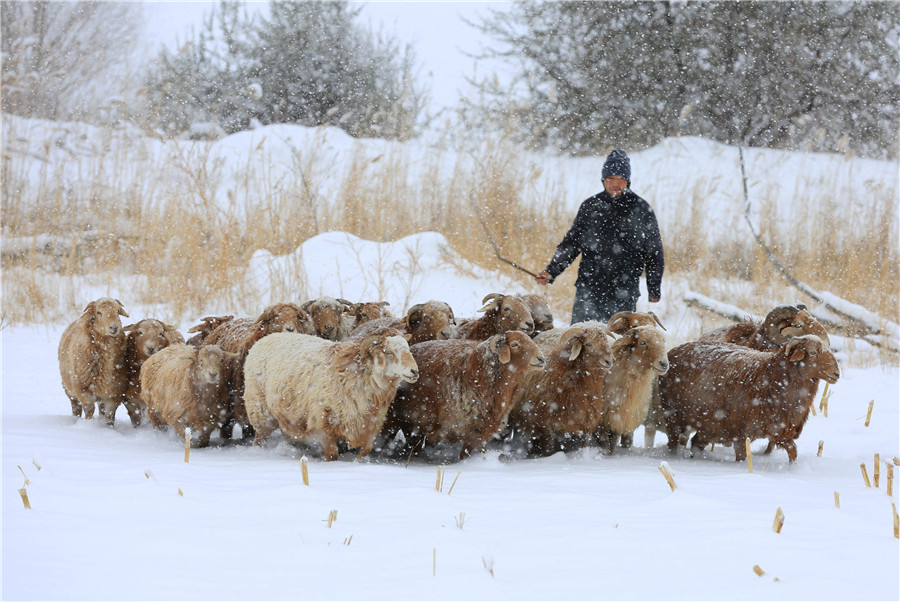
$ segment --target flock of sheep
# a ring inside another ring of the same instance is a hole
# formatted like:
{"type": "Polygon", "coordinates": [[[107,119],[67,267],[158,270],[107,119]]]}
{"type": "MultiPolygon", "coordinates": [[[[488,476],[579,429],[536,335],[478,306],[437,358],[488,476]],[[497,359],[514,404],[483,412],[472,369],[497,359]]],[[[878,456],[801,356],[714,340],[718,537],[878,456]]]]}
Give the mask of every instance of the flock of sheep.
{"type": "Polygon", "coordinates": [[[643,424],[647,446],[652,447],[656,431],[664,428],[671,452],[689,444],[692,454],[710,444],[733,445],[737,461],[745,459],[744,441],[764,438],[787,451],[791,463],[797,458],[795,442],[808,416],[820,379],[835,383],[840,373],[825,330],[802,305],[774,307],[762,323],[747,322],[721,328],[667,351],[661,323],[653,313],[621,312],[604,324],[591,321],[554,329],[552,312],[541,296],[493,293],[484,297],[481,316],[457,320],[447,302],[431,301],[411,306],[403,317],[392,317],[385,302],[354,303],[325,296],[303,304],[275,303],[255,318],[206,317],[187,331],[194,334],[187,340],[173,327],[151,318],[123,327],[120,316],[129,317],[120,301],[105,297],[91,302],[60,338],[59,359],[62,382],[75,416],[92,419],[95,407],[111,426],[119,405],[124,405],[135,428],[146,418],[157,428],[172,427],[183,439],[188,431],[199,447],[208,446],[213,433],[230,440],[239,424],[242,442],[262,445],[277,428],[292,443],[320,445],[325,460],[336,460],[342,450],[357,450],[360,458],[377,449],[386,455],[421,453],[426,447],[461,446],[460,459],[485,450],[496,440],[517,441],[526,456],[545,456],[573,446],[599,445],[611,454],[617,446],[630,447],[634,430],[643,424]]]}

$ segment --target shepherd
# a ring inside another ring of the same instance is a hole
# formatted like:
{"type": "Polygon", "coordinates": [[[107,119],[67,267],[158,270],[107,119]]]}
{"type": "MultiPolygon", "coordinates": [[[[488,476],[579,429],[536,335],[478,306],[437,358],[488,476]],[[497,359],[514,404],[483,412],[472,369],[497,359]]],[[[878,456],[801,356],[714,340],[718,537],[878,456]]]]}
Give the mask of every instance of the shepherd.
{"type": "Polygon", "coordinates": [[[640,275],[645,272],[649,302],[656,303],[660,301],[664,259],[662,241],[656,217],[649,203],[632,191],[630,160],[625,151],[615,148],[609,154],[602,168],[603,191],[583,201],[573,222],[546,268],[534,277],[541,286],[551,284],[581,254],[581,260],[576,281],[576,290],[571,319],[572,323],[593,320],[607,322],[612,315],[621,311],[635,311],[639,293],[640,275]]]}

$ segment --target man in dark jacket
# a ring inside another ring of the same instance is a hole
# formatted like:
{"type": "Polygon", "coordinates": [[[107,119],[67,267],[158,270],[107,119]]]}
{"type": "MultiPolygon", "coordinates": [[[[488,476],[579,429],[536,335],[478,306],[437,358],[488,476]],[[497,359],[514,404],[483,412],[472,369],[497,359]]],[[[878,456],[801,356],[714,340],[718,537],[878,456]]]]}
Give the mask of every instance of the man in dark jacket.
{"type": "Polygon", "coordinates": [[[539,284],[551,284],[581,253],[581,261],[576,282],[576,293],[572,313],[572,323],[589,320],[607,321],[615,313],[621,311],[635,311],[639,292],[639,278],[646,269],[647,288],[650,303],[658,302],[661,295],[661,283],[664,267],[664,256],[661,238],[655,214],[647,202],[630,190],[630,160],[624,151],[615,148],[609,155],[602,169],[603,191],[585,200],[581,205],[574,221],[545,270],[537,275],[536,279],[539,284]]]}

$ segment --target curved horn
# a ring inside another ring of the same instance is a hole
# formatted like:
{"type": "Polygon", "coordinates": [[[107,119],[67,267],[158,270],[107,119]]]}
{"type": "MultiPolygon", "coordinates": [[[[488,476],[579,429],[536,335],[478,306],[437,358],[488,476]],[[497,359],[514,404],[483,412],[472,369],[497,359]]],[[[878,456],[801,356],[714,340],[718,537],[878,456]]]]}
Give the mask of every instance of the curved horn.
{"type": "Polygon", "coordinates": [[[584,329],[575,327],[577,328],[571,328],[566,331],[561,338],[560,344],[565,346],[570,340],[574,338],[576,339],[571,347],[568,359],[570,361],[574,361],[579,356],[583,346],[582,340],[578,337],[584,336],[585,330],[584,329]]]}
{"type": "Polygon", "coordinates": [[[651,312],[648,312],[654,319],[657,324],[665,331],[667,331],[667,330],[662,323],[658,317],[654,312],[650,311],[651,312]]]}

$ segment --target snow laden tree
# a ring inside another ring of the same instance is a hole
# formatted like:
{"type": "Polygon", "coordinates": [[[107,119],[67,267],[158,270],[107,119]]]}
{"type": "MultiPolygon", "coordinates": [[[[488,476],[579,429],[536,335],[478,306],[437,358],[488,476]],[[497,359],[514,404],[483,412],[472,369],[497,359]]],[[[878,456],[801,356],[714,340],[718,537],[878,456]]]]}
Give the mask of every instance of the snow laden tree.
{"type": "Polygon", "coordinates": [[[413,134],[425,94],[415,87],[412,74],[414,57],[409,46],[402,48],[395,39],[376,35],[355,23],[362,7],[354,9],[346,2],[270,2],[268,15],[250,19],[240,12],[238,2],[222,2],[197,39],[175,56],[165,51],[147,80],[152,114],[157,118],[159,128],[168,133],[182,132],[193,122],[210,120],[229,133],[245,129],[252,124],[293,123],[309,126],[336,125],[354,136],[406,139],[413,134]]]}
{"type": "Polygon", "coordinates": [[[900,118],[899,4],[888,2],[517,2],[506,10],[495,11],[475,26],[495,42],[480,56],[511,62],[514,74],[511,81],[488,79],[478,83],[484,100],[466,116],[472,122],[510,122],[520,138],[538,146],[551,146],[575,154],[595,153],[614,145],[638,148],[656,143],[665,136],[701,134],[726,143],[789,149],[829,151],[853,149],[870,157],[896,156],[900,118]]]}
{"type": "Polygon", "coordinates": [[[2,111],[20,116],[56,120],[81,120],[94,122],[118,118],[128,97],[129,63],[137,49],[133,45],[143,24],[143,9],[139,3],[84,1],[79,2],[5,1],[0,6],[0,46],[2,50],[2,111]]]}

